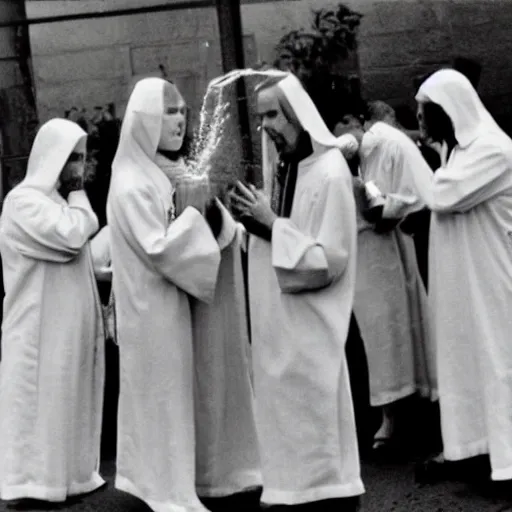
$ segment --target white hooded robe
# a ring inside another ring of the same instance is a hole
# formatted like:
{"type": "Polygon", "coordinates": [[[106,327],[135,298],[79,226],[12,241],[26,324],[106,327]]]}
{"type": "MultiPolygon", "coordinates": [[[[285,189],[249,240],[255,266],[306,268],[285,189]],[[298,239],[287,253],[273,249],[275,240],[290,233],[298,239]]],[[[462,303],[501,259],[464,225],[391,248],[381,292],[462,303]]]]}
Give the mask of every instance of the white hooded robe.
{"type": "MultiPolygon", "coordinates": [[[[290,75],[278,83],[302,125],[311,135],[314,153],[299,164],[291,217],[277,219],[273,225],[271,242],[251,235],[248,262],[257,429],[260,441],[264,489],[261,501],[270,504],[295,504],[360,495],[365,491],[361,479],[353,406],[345,350],[353,302],[356,266],[356,217],[351,174],[340,150],[341,145],[328,130],[311,100],[295,77],[290,75]]],[[[264,133],[263,142],[264,178],[266,191],[271,197],[272,172],[268,161],[270,141],[264,133]]]]}
{"type": "Polygon", "coordinates": [[[194,376],[192,331],[189,295],[204,301],[211,301],[214,295],[220,259],[219,247],[205,219],[195,208],[188,207],[173,221],[172,184],[154,161],[162,126],[164,81],[156,77],[138,82],[128,102],[113,170],[107,208],[111,244],[117,331],[120,356],[120,385],[116,487],[142,499],[156,512],[193,512],[205,510],[196,495],[195,480],[194,376]]]}
{"type": "MultiPolygon", "coordinates": [[[[258,444],[254,416],[254,398],[250,375],[250,349],[245,301],[243,273],[241,260],[242,226],[237,224],[222,204],[217,202],[223,217],[222,228],[217,240],[221,258],[213,302],[207,303],[191,298],[194,356],[196,440],[196,489],[200,497],[224,497],[262,485],[258,444]]],[[[185,162],[173,162],[159,154],[156,161],[174,186],[183,177],[185,162]]]]}
{"type": "MultiPolygon", "coordinates": [[[[365,347],[369,366],[370,386],[370,398],[372,406],[382,406],[396,401],[417,392],[426,397],[437,398],[437,380],[435,374],[435,356],[433,343],[431,339],[426,291],[420,276],[412,237],[402,232],[399,226],[387,233],[376,233],[374,225],[366,221],[358,210],[358,258],[354,311],[365,347]]],[[[430,169],[412,140],[399,130],[382,122],[377,122],[364,134],[360,149],[360,176],[364,182],[373,181],[385,196],[383,218],[400,220],[409,214],[422,209],[424,205],[415,194],[411,174],[423,167],[425,172],[430,169]]]]}
{"type": "Polygon", "coordinates": [[[67,159],[78,142],[86,133],[76,124],[66,120],[54,119],[45,124],[38,133],[30,155],[26,178],[6,196],[0,221],[0,247],[5,287],[4,312],[2,328],[2,360],[0,364],[0,497],[5,500],[29,498],[47,501],[64,501],[67,496],[93,491],[104,483],[98,472],[99,465],[104,376],[104,336],[101,310],[88,241],[98,228],[98,221],[83,190],[71,192],[66,201],[56,190],[57,181],[67,159]]]}
{"type": "Polygon", "coordinates": [[[443,70],[434,74],[421,86],[417,97],[418,101],[431,101],[441,106],[451,119],[454,127],[457,144],[448,159],[444,150],[441,168],[435,173],[419,170],[414,174],[417,192],[432,211],[429,257],[429,279],[432,283],[429,294],[436,345],[444,454],[447,460],[459,460],[482,454],[490,454],[493,480],[512,480],[512,159],[512,141],[498,126],[487,111],[467,78],[453,70],[443,70]]]}

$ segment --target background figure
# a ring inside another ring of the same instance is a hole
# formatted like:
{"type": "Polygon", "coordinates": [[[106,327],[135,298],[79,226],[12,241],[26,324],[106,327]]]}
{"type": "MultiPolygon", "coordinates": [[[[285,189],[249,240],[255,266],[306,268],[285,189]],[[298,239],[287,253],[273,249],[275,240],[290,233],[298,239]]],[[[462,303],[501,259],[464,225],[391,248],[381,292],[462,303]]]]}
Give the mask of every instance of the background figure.
{"type": "Polygon", "coordinates": [[[48,501],[64,501],[69,496],[93,491],[105,483],[99,474],[101,421],[104,375],[104,336],[101,307],[94,277],[88,239],[98,230],[98,221],[83,190],[83,179],[87,135],[76,123],[54,118],[40,128],[32,148],[25,179],[7,195],[0,220],[0,245],[6,291],[2,343],[3,353],[0,376],[0,497],[5,500],[25,498],[48,501]]]}
{"type": "Polygon", "coordinates": [[[374,449],[386,447],[392,441],[396,441],[394,404],[399,400],[418,392],[423,396],[437,398],[437,387],[433,346],[431,340],[427,309],[427,298],[419,273],[412,239],[400,230],[399,223],[410,214],[423,209],[423,205],[414,194],[410,173],[420,166],[428,167],[412,140],[399,130],[382,121],[370,125],[363,137],[360,149],[360,183],[356,178],[356,202],[358,206],[358,262],[354,310],[366,349],[369,365],[371,404],[383,409],[383,421],[375,436],[374,449]],[[364,183],[371,182],[376,185],[382,195],[374,203],[368,198],[364,183]]]}

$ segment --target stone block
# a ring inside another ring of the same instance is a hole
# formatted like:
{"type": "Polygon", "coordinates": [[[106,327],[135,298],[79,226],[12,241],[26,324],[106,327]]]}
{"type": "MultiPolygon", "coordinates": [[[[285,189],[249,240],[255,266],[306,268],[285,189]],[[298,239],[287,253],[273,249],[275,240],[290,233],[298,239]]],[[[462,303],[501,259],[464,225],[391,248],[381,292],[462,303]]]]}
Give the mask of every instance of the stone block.
{"type": "Polygon", "coordinates": [[[0,89],[12,87],[19,84],[23,82],[19,68],[17,60],[0,60],[0,89]]]}
{"type": "MultiPolygon", "coordinates": [[[[468,27],[459,26],[453,28],[452,32],[453,50],[455,54],[462,55],[479,60],[485,60],[495,52],[496,45],[502,44],[499,39],[495,37],[495,28],[493,21],[478,26],[468,27]]],[[[509,35],[506,39],[510,39],[509,35]]]]}
{"type": "Polygon", "coordinates": [[[100,49],[41,56],[34,56],[33,61],[36,83],[40,86],[92,79],[124,78],[131,75],[128,47],[109,47],[100,49]]]}
{"type": "Polygon", "coordinates": [[[112,102],[116,104],[116,111],[121,115],[124,111],[129,93],[128,84],[124,81],[117,79],[99,79],[95,80],[84,80],[79,83],[71,84],[69,83],[39,87],[37,89],[37,101],[38,111],[41,122],[45,121],[52,117],[63,117],[66,110],[74,106],[79,109],[85,108],[89,114],[93,111],[95,106],[102,106],[112,102]]]}
{"type": "Polygon", "coordinates": [[[368,8],[362,21],[362,34],[366,35],[371,34],[385,34],[390,32],[409,31],[417,29],[436,28],[440,25],[436,10],[432,8],[431,2],[405,1],[406,0],[396,1],[379,0],[373,3],[368,8]]]}
{"type": "Polygon", "coordinates": [[[449,34],[445,30],[423,28],[416,31],[407,31],[390,33],[382,35],[375,35],[367,36],[361,40],[359,48],[359,60],[362,68],[375,68],[436,62],[443,59],[452,52],[452,42],[449,34]]]}
{"type": "Polygon", "coordinates": [[[417,91],[414,85],[414,78],[422,76],[439,68],[439,65],[411,65],[409,66],[396,67],[377,69],[370,69],[362,70],[362,80],[363,96],[368,100],[385,100],[393,99],[394,102],[401,102],[410,103],[414,102],[414,97],[417,91]]]}
{"type": "Polygon", "coordinates": [[[510,93],[512,84],[512,69],[508,66],[490,68],[492,67],[486,66],[483,70],[480,81],[479,87],[479,91],[482,96],[502,96],[510,93]]]}
{"type": "Polygon", "coordinates": [[[34,55],[50,55],[66,52],[120,45],[132,44],[165,42],[170,43],[180,39],[210,40],[218,37],[217,21],[214,9],[201,9],[125,16],[84,20],[77,20],[55,23],[31,25],[30,30],[31,43],[34,55]]]}
{"type": "Polygon", "coordinates": [[[445,2],[446,11],[450,21],[451,26],[456,27],[466,27],[464,28],[491,22],[493,18],[493,13],[497,7],[493,6],[494,2],[490,2],[485,0],[465,0],[460,2],[445,2]]]}
{"type": "Polygon", "coordinates": [[[12,57],[16,56],[15,41],[15,30],[10,27],[0,28],[0,59],[12,57]]]}

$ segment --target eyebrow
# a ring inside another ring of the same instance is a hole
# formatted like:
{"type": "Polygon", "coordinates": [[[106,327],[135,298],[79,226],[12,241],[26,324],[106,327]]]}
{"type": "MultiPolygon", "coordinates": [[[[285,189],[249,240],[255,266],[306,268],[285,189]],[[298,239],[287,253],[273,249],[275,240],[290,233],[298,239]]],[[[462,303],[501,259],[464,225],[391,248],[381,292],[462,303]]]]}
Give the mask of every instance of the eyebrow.
{"type": "Polygon", "coordinates": [[[257,115],[261,117],[272,114],[277,114],[278,112],[278,110],[274,108],[271,108],[257,113],[257,115]]]}

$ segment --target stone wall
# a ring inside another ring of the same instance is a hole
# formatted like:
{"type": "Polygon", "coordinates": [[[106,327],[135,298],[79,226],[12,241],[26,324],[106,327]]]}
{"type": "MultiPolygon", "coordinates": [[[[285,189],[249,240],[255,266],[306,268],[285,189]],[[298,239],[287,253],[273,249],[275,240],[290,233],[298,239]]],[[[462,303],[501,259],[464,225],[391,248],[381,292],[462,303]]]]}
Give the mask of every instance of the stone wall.
{"type": "MultiPolygon", "coordinates": [[[[4,194],[9,190],[13,183],[17,182],[24,173],[26,160],[24,157],[28,152],[32,143],[35,127],[37,123],[31,78],[30,67],[28,35],[24,30],[13,26],[0,27],[0,170],[1,174],[0,187],[0,204],[3,199],[4,194]]],[[[23,3],[10,0],[0,0],[0,22],[8,22],[15,20],[23,19],[24,15],[23,3]]]]}
{"type": "MultiPolygon", "coordinates": [[[[126,98],[133,79],[158,71],[158,65],[163,63],[169,74],[177,78],[193,108],[197,109],[208,80],[222,72],[215,9],[211,8],[31,26],[30,30],[39,109],[42,120],[73,106],[89,108],[115,100],[122,103],[126,98]]],[[[511,114],[512,67],[509,56],[512,52],[512,2],[497,0],[345,0],[346,4],[364,14],[360,32],[359,61],[364,95],[370,99],[384,99],[395,105],[402,104],[414,105],[413,78],[451,62],[452,58],[460,55],[478,59],[483,66],[481,92],[494,114],[506,118],[511,114]]],[[[311,21],[311,9],[323,6],[335,6],[337,2],[325,0],[292,0],[270,1],[242,0],[242,12],[248,66],[260,61],[272,62],[274,46],[280,37],[291,29],[308,26],[311,21]]],[[[158,0],[26,0],[28,17],[98,11],[106,8],[110,9],[161,4],[158,0]]]]}
{"type": "MultiPolygon", "coordinates": [[[[359,36],[359,59],[363,93],[370,99],[383,99],[394,105],[406,104],[414,108],[414,78],[451,63],[453,57],[462,56],[476,59],[483,67],[479,90],[489,108],[505,127],[509,129],[512,110],[512,35],[510,28],[512,21],[512,1],[504,0],[347,0],[346,4],[364,14],[359,36]]],[[[301,14],[301,24],[307,25],[307,10],[318,4],[315,0],[301,1],[304,10],[301,14]]]]}

